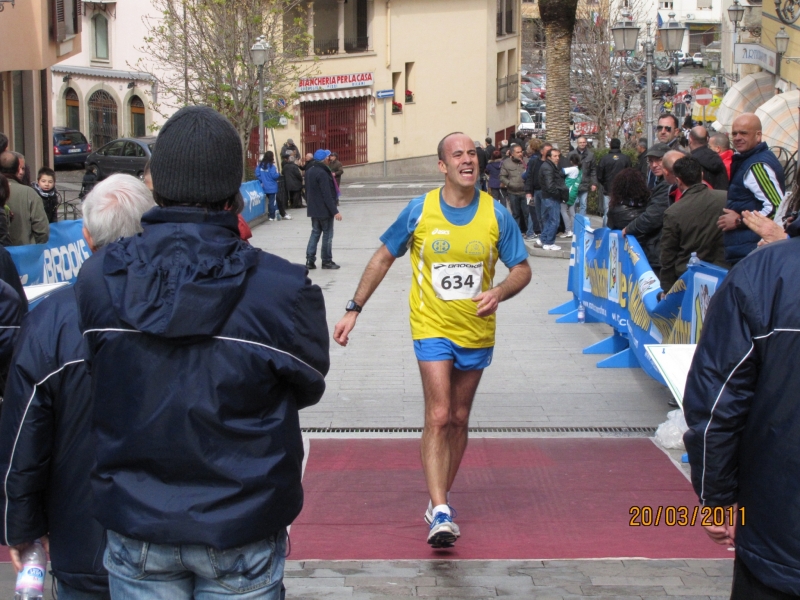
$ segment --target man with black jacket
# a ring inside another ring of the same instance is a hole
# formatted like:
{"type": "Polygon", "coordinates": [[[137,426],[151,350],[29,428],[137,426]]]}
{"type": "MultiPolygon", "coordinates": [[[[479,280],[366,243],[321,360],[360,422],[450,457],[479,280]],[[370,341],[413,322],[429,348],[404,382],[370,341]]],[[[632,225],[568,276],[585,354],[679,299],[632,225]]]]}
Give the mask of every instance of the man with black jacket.
{"type": "Polygon", "coordinates": [[[607,223],[607,216],[610,199],[610,190],[614,179],[618,173],[624,169],[632,166],[630,159],[621,150],[621,141],[617,138],[612,138],[609,147],[609,152],[600,160],[596,170],[596,181],[602,187],[603,195],[603,226],[605,227],[607,223]]]}
{"type": "MultiPolygon", "coordinates": [[[[649,264],[656,276],[660,275],[661,261],[661,254],[660,243],[665,211],[669,206],[669,190],[676,181],[669,171],[664,171],[664,179],[659,182],[653,190],[644,212],[625,227],[622,232],[624,236],[631,235],[636,238],[645,254],[649,264]]],[[[651,167],[656,173],[668,158],[673,162],[684,155],[677,151],[670,151],[665,153],[666,144],[655,144],[648,152],[648,159],[652,157],[651,167]],[[657,162],[661,164],[653,164],[657,162]]]]}
{"type": "Polygon", "coordinates": [[[714,543],[736,548],[731,600],[780,600],[800,597],[800,536],[797,531],[800,508],[800,414],[797,392],[800,387],[800,371],[795,364],[800,352],[800,313],[796,307],[800,291],[800,220],[788,226],[788,240],[771,243],[744,257],[721,282],[711,298],[685,387],[683,410],[688,428],[683,438],[690,462],[692,484],[705,511],[718,517],[704,528],[714,543]]]}
{"type": "Polygon", "coordinates": [[[93,513],[107,533],[105,560],[112,598],[207,598],[238,594],[266,600],[280,599],[287,544],[287,528],[301,511],[303,446],[298,411],[321,400],[329,367],[329,339],[322,291],[308,280],[305,268],[255,248],[240,239],[236,214],[230,210],[237,203],[243,172],[243,148],[234,126],[210,107],[187,106],[176,112],[162,128],[150,163],[157,206],[142,218],[143,233],[108,244],[82,264],[75,290],[92,375],[94,467],[92,473],[93,513]]]}
{"type": "Polygon", "coordinates": [[[534,229],[534,237],[539,236],[542,231],[542,227],[543,223],[541,209],[541,189],[539,175],[540,169],[543,161],[543,157],[552,146],[548,142],[543,143],[534,137],[529,144],[533,148],[533,153],[529,159],[526,172],[525,185],[526,198],[533,223],[534,229]]]}
{"type": "Polygon", "coordinates": [[[558,166],[561,158],[559,148],[550,148],[545,155],[545,160],[542,164],[539,171],[540,183],[542,194],[542,203],[543,229],[540,238],[535,241],[535,245],[549,251],[560,251],[561,249],[555,242],[560,216],[560,205],[569,199],[569,191],[566,185],[564,171],[558,166]]]}
{"type": "Polygon", "coordinates": [[[329,150],[321,149],[315,152],[313,162],[306,164],[306,177],[307,215],[312,219],[312,232],[306,249],[306,269],[315,269],[316,253],[320,238],[322,236],[322,269],[340,269],[339,265],[332,261],[332,244],[334,220],[342,221],[342,216],[338,209],[338,197],[332,174],[328,166],[331,154],[329,150]]]}
{"type": "Polygon", "coordinates": [[[479,167],[479,177],[480,189],[483,191],[487,191],[486,184],[486,179],[485,172],[489,157],[481,146],[480,142],[476,139],[475,144],[479,167]]]}
{"type": "Polygon", "coordinates": [[[715,190],[727,191],[729,183],[726,167],[718,153],[709,148],[709,137],[706,128],[702,126],[691,128],[688,139],[691,156],[700,163],[703,171],[703,179],[715,190]]]}
{"type": "Polygon", "coordinates": [[[588,147],[588,143],[585,136],[579,136],[576,141],[576,149],[569,153],[568,160],[573,156],[578,156],[581,162],[581,174],[582,178],[578,189],[577,204],[577,212],[582,215],[586,215],[588,193],[596,191],[597,187],[596,165],[595,161],[594,152],[588,147]]]}
{"type": "Polygon", "coordinates": [[[291,208],[302,208],[301,191],[303,187],[303,175],[296,162],[296,156],[290,155],[285,162],[282,163],[282,171],[285,179],[285,183],[288,195],[288,206],[291,208]]]}
{"type": "Polygon", "coordinates": [[[488,136],[485,140],[486,145],[484,149],[485,153],[487,157],[487,161],[491,159],[496,148],[493,144],[492,139],[488,136]]]}
{"type": "MultiPolygon", "coordinates": [[[[40,302],[23,325],[11,368],[0,426],[0,472],[5,475],[0,491],[3,509],[3,543],[10,545],[12,559],[18,569],[20,554],[35,540],[48,535],[50,557],[60,599],[105,600],[109,598],[108,576],[102,562],[105,534],[102,526],[92,517],[90,473],[95,458],[91,430],[91,380],[84,358],[84,342],[78,325],[79,317],[74,286],[55,292],[40,302]]],[[[136,178],[117,173],[99,183],[83,202],[84,235],[92,252],[114,240],[141,232],[141,216],[155,204],[146,186],[136,178]]]]}

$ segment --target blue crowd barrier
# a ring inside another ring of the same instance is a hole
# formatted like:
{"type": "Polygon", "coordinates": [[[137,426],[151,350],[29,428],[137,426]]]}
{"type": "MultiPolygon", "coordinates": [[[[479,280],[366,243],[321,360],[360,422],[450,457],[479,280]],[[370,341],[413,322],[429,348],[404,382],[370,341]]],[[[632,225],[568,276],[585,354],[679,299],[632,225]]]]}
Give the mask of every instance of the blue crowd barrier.
{"type": "Polygon", "coordinates": [[[240,188],[240,192],[244,201],[245,206],[242,215],[246,222],[250,222],[266,213],[266,208],[265,195],[259,181],[255,180],[244,183],[240,188]]]}
{"type": "Polygon", "coordinates": [[[67,282],[74,283],[83,262],[91,256],[91,252],[83,236],[82,230],[83,226],[82,220],[56,222],[50,225],[50,236],[48,242],[43,244],[7,247],[20,276],[23,286],[47,283],[67,282]]]}
{"type": "Polygon", "coordinates": [[[574,295],[570,301],[551,310],[549,314],[559,314],[558,323],[578,323],[578,306],[583,303],[587,322],[602,322],[612,327],[612,336],[583,350],[584,354],[612,354],[596,365],[601,368],[641,367],[652,377],[663,384],[663,379],[645,349],[648,344],[694,344],[699,338],[708,303],[728,270],[703,262],[689,268],[660,303],[657,297],[662,288],[636,238],[605,228],[591,230],[589,218],[576,214],[567,289],[574,295]]]}

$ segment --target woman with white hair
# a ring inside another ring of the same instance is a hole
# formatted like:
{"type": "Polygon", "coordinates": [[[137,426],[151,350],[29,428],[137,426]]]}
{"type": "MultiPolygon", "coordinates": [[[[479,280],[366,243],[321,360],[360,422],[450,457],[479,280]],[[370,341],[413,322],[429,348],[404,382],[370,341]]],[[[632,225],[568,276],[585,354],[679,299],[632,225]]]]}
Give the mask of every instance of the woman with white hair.
{"type": "Polygon", "coordinates": [[[141,218],[144,213],[155,205],[152,195],[144,183],[131,175],[114,174],[95,185],[82,204],[83,216],[83,233],[93,253],[99,248],[120,238],[132,236],[142,231],[141,218]]]}

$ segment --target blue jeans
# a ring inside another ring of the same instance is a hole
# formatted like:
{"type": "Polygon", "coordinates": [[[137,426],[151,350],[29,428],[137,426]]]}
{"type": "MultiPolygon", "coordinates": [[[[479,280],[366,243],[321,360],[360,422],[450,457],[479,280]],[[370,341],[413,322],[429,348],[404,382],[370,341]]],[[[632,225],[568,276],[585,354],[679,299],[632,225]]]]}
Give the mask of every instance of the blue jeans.
{"type": "Polygon", "coordinates": [[[541,190],[534,190],[534,211],[535,219],[538,224],[540,234],[543,232],[544,228],[543,205],[542,201],[543,199],[541,190]]]}
{"type": "Polygon", "coordinates": [[[602,211],[603,215],[602,226],[605,227],[607,226],[607,219],[608,211],[610,200],[610,196],[606,195],[603,195],[603,204],[602,211]]]}
{"type": "Polygon", "coordinates": [[[107,545],[104,557],[104,564],[109,573],[110,590],[114,600],[219,600],[235,597],[240,600],[281,600],[287,537],[285,530],[264,540],[239,547],[220,551],[204,545],[159,545],[131,539],[109,530],[107,534],[107,545]]]}
{"type": "Polygon", "coordinates": [[[312,218],[312,232],[307,246],[306,257],[307,261],[315,262],[316,258],[317,248],[319,241],[321,235],[322,237],[322,244],[321,255],[323,263],[328,263],[332,261],[333,218],[312,218]]]}
{"type": "Polygon", "coordinates": [[[267,207],[268,215],[270,219],[274,219],[276,215],[277,210],[276,195],[275,193],[265,193],[268,202],[267,207]]]}
{"type": "Polygon", "coordinates": [[[581,215],[586,215],[587,205],[588,191],[583,192],[579,192],[574,206],[575,206],[576,212],[581,215]]]}
{"type": "Polygon", "coordinates": [[[544,223],[543,230],[541,237],[541,241],[543,245],[554,245],[560,219],[560,208],[561,202],[551,198],[544,198],[542,202],[542,210],[544,223]]]}
{"type": "Polygon", "coordinates": [[[110,600],[110,594],[108,591],[104,592],[85,592],[66,585],[63,581],[57,580],[58,600],[110,600]]]}

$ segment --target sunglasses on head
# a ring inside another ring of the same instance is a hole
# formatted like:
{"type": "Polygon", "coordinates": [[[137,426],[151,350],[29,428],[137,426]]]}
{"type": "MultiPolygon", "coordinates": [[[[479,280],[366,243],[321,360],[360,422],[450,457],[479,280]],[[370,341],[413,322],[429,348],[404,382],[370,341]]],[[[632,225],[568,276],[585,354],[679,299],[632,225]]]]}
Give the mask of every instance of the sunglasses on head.
{"type": "Polygon", "coordinates": [[[658,125],[657,128],[658,131],[664,130],[668,132],[670,132],[674,129],[673,128],[672,126],[666,126],[658,125]]]}

